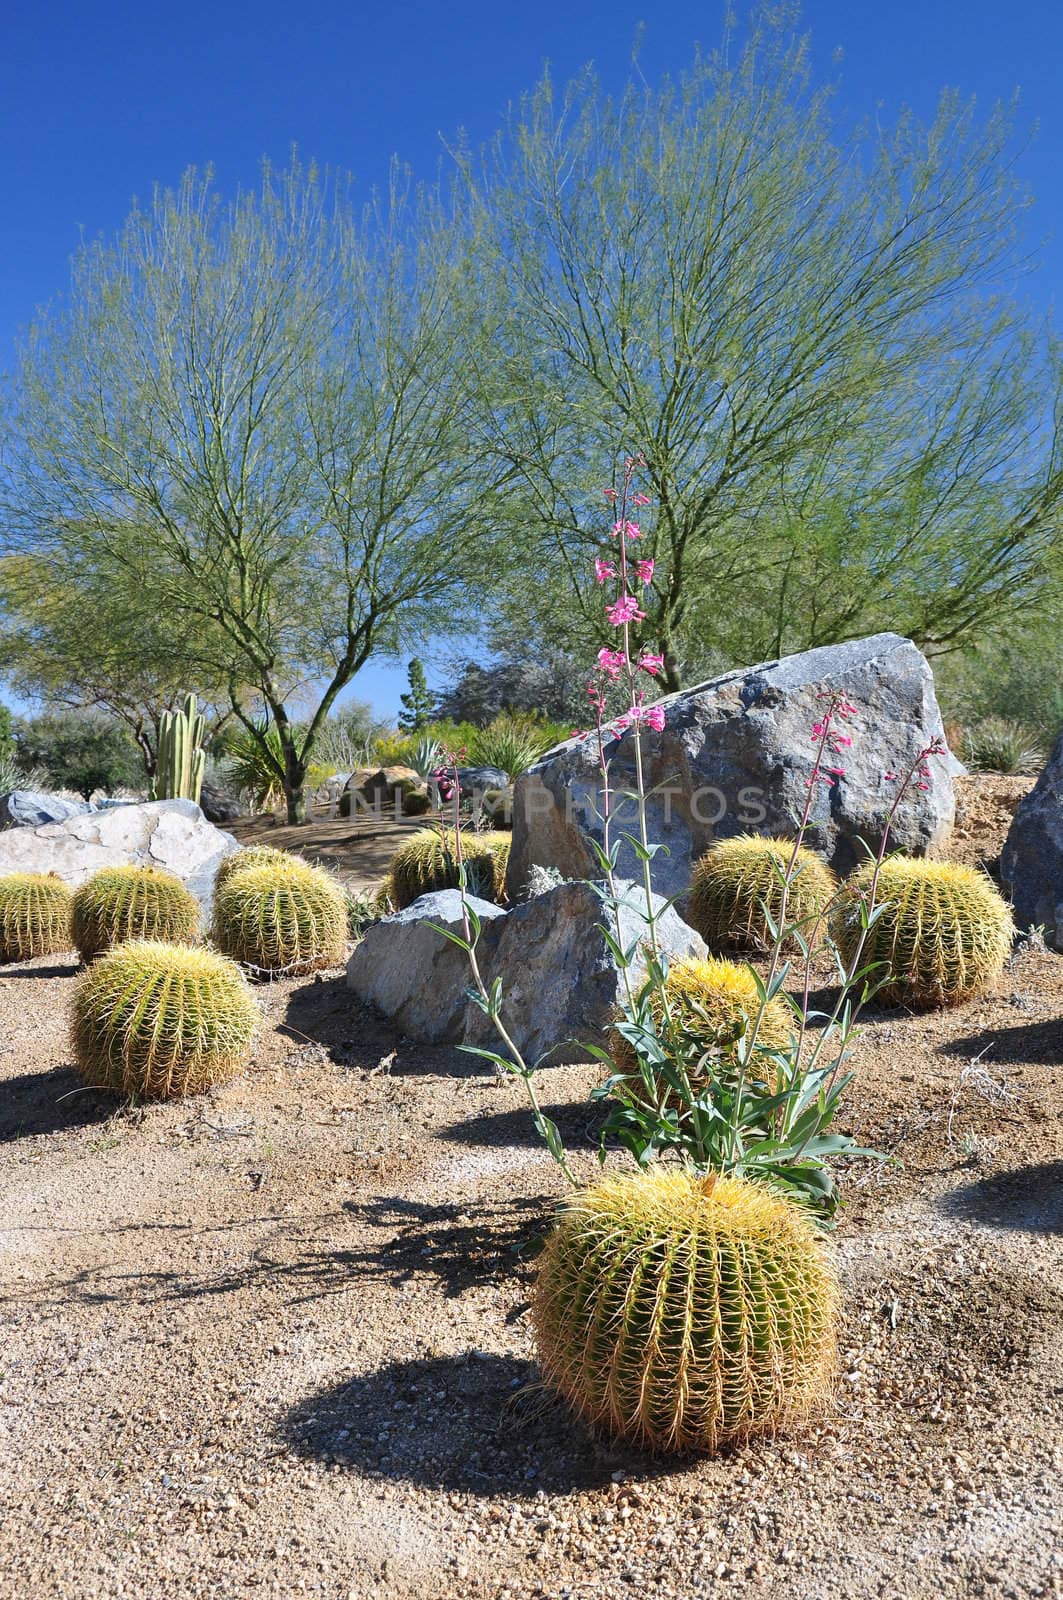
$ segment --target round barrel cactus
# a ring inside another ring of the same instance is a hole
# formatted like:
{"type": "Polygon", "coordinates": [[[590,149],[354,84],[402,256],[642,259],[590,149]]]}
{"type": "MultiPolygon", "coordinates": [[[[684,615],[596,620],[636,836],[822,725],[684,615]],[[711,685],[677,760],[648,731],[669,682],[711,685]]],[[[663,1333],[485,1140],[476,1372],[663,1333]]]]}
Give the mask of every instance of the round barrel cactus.
{"type": "Polygon", "coordinates": [[[235,960],[261,973],[295,975],[340,965],[345,958],[347,939],[347,903],[341,886],[325,872],[290,857],[283,863],[264,862],[230,874],[215,891],[213,937],[219,948],[235,960]]]}
{"type": "Polygon", "coordinates": [[[103,954],[80,977],[73,997],[73,1043],[77,1071],[87,1083],[144,1099],[163,1099],[198,1093],[241,1072],[248,1061],[259,1014],[248,984],[236,964],[205,948],[152,941],[130,941],[103,954]]]}
{"type": "Polygon", "coordinates": [[[285,866],[293,862],[298,862],[305,865],[301,858],[290,852],[266,845],[254,845],[230,854],[223,859],[217,870],[215,878],[215,893],[232,873],[245,870],[252,866],[270,865],[285,866]]]}
{"type": "MultiPolygon", "coordinates": [[[[875,999],[887,1004],[905,1004],[925,1008],[955,1004],[983,992],[999,978],[1016,933],[1010,909],[986,874],[962,864],[896,856],[881,864],[875,900],[883,908],[869,930],[860,957],[860,967],[879,964],[870,978],[886,978],[875,999]]],[[[865,862],[848,880],[832,916],[832,932],[845,962],[852,963],[861,935],[860,902],[869,896],[874,866],[865,862]]]]}
{"type": "Polygon", "coordinates": [[[71,925],[74,943],[85,962],[115,945],[131,939],[160,940],[169,943],[192,943],[198,938],[201,918],[198,900],[178,877],[153,867],[123,866],[101,869],[73,893],[71,925]]]}
{"type": "MultiPolygon", "coordinates": [[[[745,835],[718,842],[694,865],[686,918],[712,949],[768,950],[774,941],[765,913],[765,906],[777,926],[782,912],[783,877],[793,853],[793,844],[756,835],[745,835]]],[[[804,940],[815,945],[825,932],[823,915],[837,891],[837,882],[830,868],[811,850],[799,848],[787,898],[785,919],[788,926],[797,925],[804,940]]]]}
{"type": "MultiPolygon", "coordinates": [[[[760,1011],[760,999],[753,973],[746,967],[727,959],[678,959],[670,965],[665,985],[670,1015],[681,1024],[685,1033],[694,1035],[705,1052],[715,1047],[718,1052],[717,1060],[724,1069],[736,1062],[737,1046],[749,1036],[760,1011]]],[[[785,1003],[776,997],[767,1003],[757,1031],[756,1043],[768,1049],[782,1050],[790,1044],[791,1018],[785,1003]]],[[[611,1054],[619,1071],[632,1074],[631,1087],[637,1096],[644,1087],[638,1073],[634,1047],[617,1032],[611,1038],[611,1054]]],[[[650,994],[650,1010],[656,1028],[660,1031],[664,1016],[659,990],[650,994]]],[[[696,1095],[704,1085],[702,1080],[690,1084],[696,1095]]]]}
{"type": "Polygon", "coordinates": [[[16,873],[0,877],[0,963],[16,962],[72,949],[71,920],[72,893],[67,884],[54,874],[16,873]]]}
{"type": "Polygon", "coordinates": [[[659,1452],[708,1452],[805,1418],[830,1393],[835,1363],[837,1294],[835,1282],[811,1220],[789,1201],[744,1179],[660,1169],[613,1178],[578,1193],[565,1204],[540,1258],[531,1312],[544,1379],[589,1424],[618,1439],[659,1452]]]}
{"type": "MultiPolygon", "coordinates": [[[[455,836],[449,831],[444,834],[436,829],[423,829],[402,844],[393,858],[389,882],[390,896],[397,909],[403,909],[424,894],[459,886],[455,836]]],[[[496,904],[502,898],[511,840],[509,832],[462,833],[462,848],[466,866],[466,879],[469,893],[496,904]]]]}

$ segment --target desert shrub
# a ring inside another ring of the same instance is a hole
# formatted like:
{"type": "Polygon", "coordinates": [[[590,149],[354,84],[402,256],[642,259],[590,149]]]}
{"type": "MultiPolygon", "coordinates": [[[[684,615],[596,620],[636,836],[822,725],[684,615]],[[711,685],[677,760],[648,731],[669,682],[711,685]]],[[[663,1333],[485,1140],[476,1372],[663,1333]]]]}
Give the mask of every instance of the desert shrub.
{"type": "Polygon", "coordinates": [[[14,790],[40,791],[47,788],[50,781],[47,772],[41,767],[26,766],[19,759],[12,747],[0,747],[0,794],[6,794],[14,790]]]}
{"type": "Polygon", "coordinates": [[[1009,774],[1037,773],[1045,764],[1048,752],[1046,744],[1036,731],[1021,723],[998,717],[989,717],[975,723],[964,731],[960,747],[963,761],[974,771],[1009,774]]]}
{"type": "MultiPolygon", "coordinates": [[[[428,828],[414,835],[400,846],[392,861],[388,887],[391,899],[397,909],[403,909],[424,894],[458,886],[459,874],[454,835],[451,831],[428,828]]],[[[502,898],[511,837],[507,832],[463,833],[462,844],[468,892],[479,898],[497,903],[502,898]]]]}
{"type": "Polygon", "coordinates": [[[197,899],[178,877],[152,867],[121,866],[100,870],[73,893],[71,923],[73,941],[83,960],[89,961],[112,946],[133,939],[189,944],[199,938],[200,908],[197,899]]]}
{"type": "MultiPolygon", "coordinates": [[[[954,1004],[982,992],[998,978],[1011,948],[1015,930],[1009,908],[987,876],[976,869],[953,863],[895,856],[882,863],[875,895],[881,910],[867,931],[861,959],[864,965],[879,964],[869,975],[881,1001],[924,1007],[954,1004]]],[[[858,942],[862,928],[861,907],[871,888],[875,864],[869,862],[857,870],[846,883],[832,913],[832,932],[844,959],[848,961],[858,942]]]]}
{"type": "Polygon", "coordinates": [[[230,873],[215,890],[213,936],[220,949],[227,955],[260,973],[302,974],[342,964],[347,948],[347,907],[341,887],[328,873],[292,858],[282,863],[266,861],[230,873]]]}
{"type": "Polygon", "coordinates": [[[532,1315],[543,1378],[587,1423],[618,1439],[657,1451],[711,1451],[803,1419],[829,1394],[835,1363],[836,1286],[808,1216],[764,1187],[736,1178],[659,1169],[632,1177],[611,1178],[568,1199],[539,1260],[532,1315]]]}
{"type": "Polygon", "coordinates": [[[155,941],[132,941],[113,948],[83,974],[75,990],[73,1005],[73,1044],[77,1071],[87,1083],[144,1099],[163,1099],[198,1093],[239,1073],[247,1063],[259,1013],[244,977],[234,963],[210,950],[155,941]]]}
{"type": "Polygon", "coordinates": [[[544,722],[534,716],[509,714],[497,717],[486,727],[476,733],[469,750],[469,765],[492,766],[506,773],[510,782],[537,762],[547,750],[569,736],[570,730],[544,722]]]}
{"type": "Polygon", "coordinates": [[[54,874],[14,873],[0,878],[0,962],[13,962],[65,951],[72,949],[71,918],[72,893],[68,885],[54,874]]]}
{"type": "Polygon", "coordinates": [[[70,790],[89,800],[98,790],[110,795],[120,788],[144,786],[144,772],[142,760],[135,744],[125,729],[115,721],[91,712],[67,710],[45,713],[18,726],[16,737],[19,766],[41,768],[50,787],[70,790]]]}
{"type": "MultiPolygon", "coordinates": [[[[664,987],[670,1013],[688,1036],[700,1045],[703,1058],[702,1071],[683,1091],[696,1094],[724,1069],[738,1067],[740,1043],[747,1041],[761,1011],[761,996],[751,969],[727,960],[713,958],[677,960],[670,965],[664,987]]],[[[757,1044],[765,1051],[788,1049],[791,1036],[791,1017],[783,1000],[774,997],[764,1008],[757,1034],[757,1044]]],[[[637,1054],[631,1043],[615,1030],[611,1040],[611,1054],[617,1070],[628,1075],[637,1098],[645,1100],[648,1092],[637,1073],[637,1054]]],[[[652,987],[649,997],[650,1015],[659,1034],[664,1020],[662,992],[652,987]]],[[[674,1103],[679,1096],[668,1090],[667,1079],[661,1075],[658,1104],[674,1103]]],[[[765,1080],[774,1078],[768,1057],[753,1058],[765,1080]]]]}
{"type": "MultiPolygon", "coordinates": [[[[777,927],[782,910],[784,876],[793,851],[793,845],[752,834],[718,842],[694,866],[689,897],[688,920],[712,949],[731,948],[751,950],[771,949],[775,936],[764,909],[777,927]]],[[[822,914],[837,891],[836,877],[813,851],[800,847],[787,894],[786,913],[788,925],[798,927],[804,940],[816,943],[824,930],[822,914]]]]}

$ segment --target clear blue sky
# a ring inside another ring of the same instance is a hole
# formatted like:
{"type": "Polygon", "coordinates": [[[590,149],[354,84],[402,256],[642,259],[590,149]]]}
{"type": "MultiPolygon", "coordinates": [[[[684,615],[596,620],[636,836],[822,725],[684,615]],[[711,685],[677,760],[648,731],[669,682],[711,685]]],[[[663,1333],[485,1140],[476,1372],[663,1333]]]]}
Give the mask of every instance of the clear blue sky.
{"type": "MultiPolygon", "coordinates": [[[[38,306],[65,286],[67,260],[82,230],[91,235],[119,226],[134,195],[145,196],[154,182],[172,183],[187,165],[214,163],[222,188],[254,182],[262,155],[282,163],[294,142],[306,157],[351,169],[365,188],[382,179],[392,152],[428,174],[438,159],[441,136],[464,126],[474,143],[491,134],[508,102],[534,82],[546,60],[560,79],[592,60],[609,83],[622,79],[637,25],[647,22],[640,62],[648,77],[685,64],[693,43],[718,39],[722,5],[621,0],[379,0],[373,5],[322,0],[315,4],[186,0],[180,5],[54,2],[8,6],[0,49],[0,145],[4,153],[0,236],[0,367],[7,367],[12,337],[38,306]]],[[[1029,226],[1045,263],[1023,291],[1047,308],[1063,281],[1063,100],[1058,89],[1063,47],[1063,4],[1046,0],[808,0],[803,12],[818,67],[841,78],[841,106],[861,118],[881,104],[888,120],[903,101],[929,115],[943,85],[957,85],[985,107],[1021,89],[1020,125],[1039,128],[1023,166],[1037,203],[1029,226]]],[[[350,691],[393,715],[405,669],[373,664],[350,691]]]]}

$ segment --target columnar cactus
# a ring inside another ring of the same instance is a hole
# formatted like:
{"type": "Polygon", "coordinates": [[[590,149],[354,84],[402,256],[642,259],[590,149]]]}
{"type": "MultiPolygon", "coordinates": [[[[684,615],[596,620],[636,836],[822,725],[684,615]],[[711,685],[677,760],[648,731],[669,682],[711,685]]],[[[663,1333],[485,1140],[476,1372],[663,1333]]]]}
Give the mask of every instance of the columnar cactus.
{"type": "MultiPolygon", "coordinates": [[[[764,905],[777,925],[781,914],[783,889],[781,878],[793,854],[793,844],[752,834],[717,842],[696,864],[693,871],[688,906],[688,920],[713,949],[731,948],[757,950],[769,949],[774,940],[764,910],[764,905]]],[[[835,876],[814,852],[802,847],[798,853],[787,896],[786,921],[789,926],[798,925],[802,938],[816,944],[825,930],[822,915],[838,890],[835,876]]]]}
{"type": "Polygon", "coordinates": [[[263,862],[229,874],[215,893],[213,935],[219,948],[239,962],[261,973],[296,975],[339,965],[345,960],[347,937],[347,908],[342,888],[325,872],[292,858],[284,864],[263,862]]]}
{"type": "Polygon", "coordinates": [[[620,1440],[661,1452],[709,1451],[801,1420],[822,1403],[830,1391],[835,1363],[836,1286],[812,1222],[789,1201],[743,1179],[656,1168],[632,1177],[611,1177],[567,1201],[541,1255],[531,1311],[544,1378],[587,1423],[620,1440]]]}
{"type": "Polygon", "coordinates": [[[109,951],[82,974],[73,997],[73,1044],[77,1070],[86,1083],[145,1099],[163,1099],[198,1093],[239,1073],[246,1066],[260,1014],[245,978],[233,961],[202,948],[151,941],[130,941],[109,951]]]}
{"type": "MultiPolygon", "coordinates": [[[[951,1005],[983,992],[999,978],[1016,932],[1009,907],[986,875],[966,865],[896,856],[886,860],[880,870],[875,903],[883,908],[870,927],[860,958],[860,967],[878,964],[870,979],[887,978],[875,998],[884,1003],[929,1007],[951,1005]]],[[[832,917],[832,933],[847,964],[853,961],[861,935],[860,901],[868,897],[874,868],[867,862],[848,879],[832,917]]]]}
{"type": "MultiPolygon", "coordinates": [[[[397,909],[403,909],[424,894],[458,886],[459,879],[454,835],[450,830],[443,834],[438,829],[424,829],[402,844],[393,858],[389,883],[390,896],[397,909]]],[[[504,832],[469,833],[461,836],[469,893],[497,904],[503,895],[505,875],[512,835],[504,832]]]]}
{"type": "MultiPolygon", "coordinates": [[[[681,1024],[684,1032],[695,1036],[706,1053],[715,1047],[716,1059],[724,1069],[736,1063],[738,1045],[750,1034],[760,1012],[760,1000],[754,976],[748,968],[726,959],[678,959],[670,966],[665,986],[671,1016],[681,1024]]],[[[786,1004],[777,997],[767,1002],[757,1030],[756,1043],[772,1051],[788,1047],[793,1029],[786,1004]]],[[[620,1035],[614,1033],[609,1047],[618,1071],[632,1074],[631,1085],[637,1094],[643,1086],[637,1074],[634,1047],[620,1035]]],[[[658,1031],[662,1026],[663,1010],[658,990],[650,994],[650,1011],[658,1031]]],[[[696,1094],[704,1086],[701,1079],[691,1085],[696,1094]]],[[[757,1059],[755,1052],[749,1065],[755,1070],[757,1059]]],[[[706,1061],[706,1071],[712,1070],[711,1059],[706,1061]]]]}
{"type": "Polygon", "coordinates": [[[72,949],[71,922],[71,890],[65,882],[53,874],[14,873],[0,878],[0,963],[16,962],[72,949]]]}
{"type": "Polygon", "coordinates": [[[196,710],[196,696],[192,693],[186,697],[182,711],[164,711],[161,716],[158,738],[155,791],[158,798],[185,798],[199,802],[205,763],[205,752],[202,747],[205,734],[205,717],[196,710]]]}
{"type": "Polygon", "coordinates": [[[178,877],[152,867],[123,866],[101,869],[73,894],[71,923],[74,943],[85,962],[103,951],[129,939],[161,940],[170,943],[192,943],[199,937],[200,909],[197,899],[178,877]]]}

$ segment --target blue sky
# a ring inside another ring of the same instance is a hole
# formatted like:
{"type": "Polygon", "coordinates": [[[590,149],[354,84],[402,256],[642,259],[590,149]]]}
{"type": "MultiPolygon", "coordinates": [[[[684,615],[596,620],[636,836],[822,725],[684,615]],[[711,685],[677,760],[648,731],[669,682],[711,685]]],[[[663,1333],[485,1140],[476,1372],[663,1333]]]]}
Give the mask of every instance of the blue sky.
{"type": "MultiPolygon", "coordinates": [[[[696,40],[712,45],[719,35],[722,5],[593,0],[378,0],[372,5],[321,0],[316,5],[190,0],[175,8],[102,0],[95,6],[56,2],[8,8],[0,64],[0,147],[5,151],[0,235],[0,368],[7,366],[15,330],[65,284],[68,258],[82,233],[108,232],[121,222],[133,197],[176,179],[187,165],[214,163],[222,188],[253,182],[263,154],[281,163],[294,142],[306,157],[351,169],[365,189],[382,179],[392,152],[429,174],[440,155],[440,138],[463,126],[474,143],[491,134],[509,101],[534,82],[546,60],[561,79],[593,60],[608,83],[622,80],[638,24],[647,21],[640,61],[647,77],[684,65],[696,40]]],[[[1037,130],[1022,167],[1037,202],[1030,218],[1030,242],[1039,246],[1042,266],[1022,291],[1047,309],[1063,282],[1063,103],[1058,90],[1058,64],[1063,58],[1063,5],[1048,0],[808,0],[803,12],[817,66],[841,80],[840,106],[860,118],[880,107],[888,120],[904,102],[929,115],[943,86],[956,85],[986,107],[1021,90],[1020,126],[1037,130]]],[[[406,678],[404,667],[372,664],[349,691],[393,715],[406,678]]]]}

